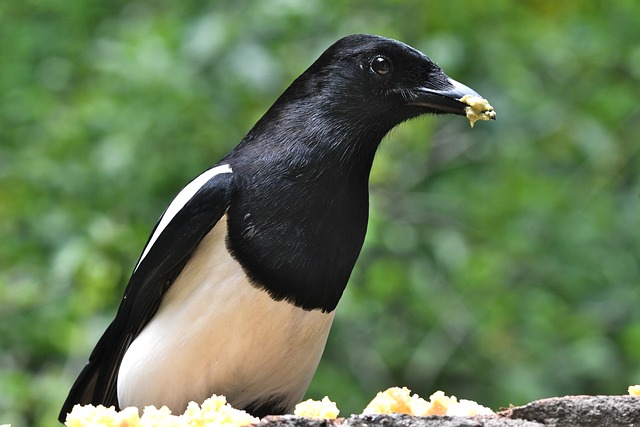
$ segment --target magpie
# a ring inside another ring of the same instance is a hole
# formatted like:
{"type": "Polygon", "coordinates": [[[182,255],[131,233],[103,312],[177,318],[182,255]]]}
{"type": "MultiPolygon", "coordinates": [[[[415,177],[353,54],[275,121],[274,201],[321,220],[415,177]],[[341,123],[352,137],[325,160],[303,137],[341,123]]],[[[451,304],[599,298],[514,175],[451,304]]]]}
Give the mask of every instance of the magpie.
{"type": "Polygon", "coordinates": [[[186,185],[171,202],[157,222],[133,270],[115,318],[102,335],[70,391],[58,417],[62,423],[75,404],[100,404],[117,408],[167,405],[174,413],[182,413],[190,401],[201,402],[213,394],[224,395],[230,404],[258,416],[288,413],[302,399],[319,363],[337,306],[362,247],[368,220],[368,181],[376,149],[385,135],[399,123],[424,114],[465,114],[466,105],[458,100],[465,95],[479,96],[475,91],[450,78],[423,53],[397,40],[357,33],[338,40],[289,86],[233,150],[186,185]]]}

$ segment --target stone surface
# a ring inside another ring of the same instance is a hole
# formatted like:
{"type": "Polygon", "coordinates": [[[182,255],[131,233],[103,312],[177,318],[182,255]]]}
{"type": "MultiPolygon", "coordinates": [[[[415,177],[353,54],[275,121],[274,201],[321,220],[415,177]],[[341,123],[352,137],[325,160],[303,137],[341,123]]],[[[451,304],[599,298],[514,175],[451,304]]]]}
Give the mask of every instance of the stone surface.
{"type": "Polygon", "coordinates": [[[335,420],[317,420],[293,416],[273,416],[262,418],[259,427],[412,427],[581,427],[640,427],[640,397],[628,396],[566,396],[535,401],[523,406],[509,408],[493,416],[461,417],[440,416],[418,417],[403,414],[379,415],[353,415],[347,418],[339,418],[335,420]]]}
{"type": "Polygon", "coordinates": [[[542,422],[546,425],[561,426],[596,426],[600,427],[617,426],[640,426],[640,397],[632,396],[567,396],[546,399],[535,401],[523,406],[511,408],[499,414],[511,418],[542,422]]]}
{"type": "Polygon", "coordinates": [[[354,415],[348,418],[341,418],[334,420],[315,420],[291,416],[280,416],[266,417],[261,420],[260,427],[541,427],[545,424],[524,420],[512,419],[496,416],[468,417],[455,417],[441,416],[419,417],[401,414],[391,414],[389,415],[354,415]]]}

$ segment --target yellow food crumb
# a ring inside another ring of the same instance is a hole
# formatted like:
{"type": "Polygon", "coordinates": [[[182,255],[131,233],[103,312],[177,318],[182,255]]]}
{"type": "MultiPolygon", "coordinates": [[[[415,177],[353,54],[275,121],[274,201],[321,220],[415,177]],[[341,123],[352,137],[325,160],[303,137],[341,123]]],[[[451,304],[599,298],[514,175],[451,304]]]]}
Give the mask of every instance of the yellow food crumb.
{"type": "Polygon", "coordinates": [[[468,119],[472,128],[473,128],[476,121],[483,120],[496,120],[496,113],[493,108],[486,99],[477,96],[465,95],[459,101],[468,105],[465,109],[466,116],[468,119]]]}
{"type": "Polygon", "coordinates": [[[451,405],[447,410],[446,416],[467,416],[488,415],[492,415],[495,413],[489,408],[481,405],[474,401],[464,399],[460,399],[457,404],[451,405]]]}
{"type": "Polygon", "coordinates": [[[333,402],[326,396],[320,401],[310,399],[297,404],[294,411],[294,415],[311,418],[322,419],[336,419],[340,411],[337,407],[336,403],[333,402]]]}
{"type": "Polygon", "coordinates": [[[107,408],[102,405],[95,406],[91,405],[76,405],[67,416],[65,423],[66,427],[82,427],[87,426],[104,427],[130,427],[139,426],[140,419],[136,408],[126,408],[118,413],[113,406],[107,408]]]}
{"type": "Polygon", "coordinates": [[[635,396],[639,396],[640,398],[640,385],[636,385],[632,386],[629,386],[628,391],[630,395],[635,396]]]}
{"type": "Polygon", "coordinates": [[[259,422],[258,418],[252,416],[245,411],[236,409],[227,403],[224,396],[214,395],[202,403],[201,408],[194,402],[190,402],[183,416],[187,418],[189,427],[203,427],[212,425],[221,426],[242,426],[259,422]]]}
{"type": "Polygon", "coordinates": [[[214,395],[203,402],[201,406],[191,401],[183,415],[172,415],[170,409],[165,406],[158,408],[150,406],[144,408],[143,415],[139,416],[137,408],[132,407],[126,408],[119,412],[113,407],[106,408],[101,405],[96,406],[90,405],[81,406],[76,405],[66,419],[65,423],[66,427],[203,427],[207,426],[238,427],[259,422],[258,418],[252,416],[244,411],[236,409],[227,404],[225,396],[214,395]]]}
{"type": "Polygon", "coordinates": [[[450,397],[445,395],[444,391],[437,391],[430,396],[430,408],[429,415],[447,415],[449,409],[458,403],[455,396],[450,397]]]}
{"type": "Polygon", "coordinates": [[[362,414],[375,414],[373,413],[384,414],[398,413],[411,414],[412,412],[409,403],[411,401],[410,390],[405,387],[401,388],[397,387],[392,387],[383,392],[378,392],[374,399],[367,405],[362,414]]]}
{"type": "MultiPolygon", "coordinates": [[[[200,405],[190,401],[183,415],[173,415],[167,406],[159,408],[148,406],[144,408],[142,416],[139,416],[138,408],[130,407],[117,412],[114,407],[86,405],[76,405],[66,419],[65,425],[69,427],[239,427],[251,424],[256,424],[261,421],[244,411],[236,409],[229,405],[224,396],[214,395],[200,405]]],[[[493,411],[472,401],[463,399],[459,400],[454,396],[446,396],[444,392],[438,391],[432,394],[428,401],[411,392],[407,387],[393,387],[377,394],[364,410],[362,414],[386,414],[399,413],[420,416],[440,415],[459,416],[492,415],[493,411]]],[[[321,419],[336,419],[339,413],[338,406],[326,396],[320,401],[308,400],[297,404],[293,414],[303,417],[321,419]]],[[[630,386],[629,393],[633,395],[640,395],[640,386],[630,386]]],[[[0,427],[11,427],[8,425],[0,425],[0,427]]]]}
{"type": "Polygon", "coordinates": [[[402,388],[394,387],[383,392],[379,392],[373,400],[367,406],[363,412],[365,414],[371,414],[376,413],[380,414],[401,413],[419,416],[439,415],[462,416],[487,415],[493,414],[492,410],[469,400],[461,399],[459,402],[455,396],[447,397],[443,391],[437,391],[431,395],[429,401],[424,400],[416,394],[411,395],[411,391],[407,387],[402,388]]]}
{"type": "MultiPolygon", "coordinates": [[[[141,427],[187,427],[191,425],[188,419],[183,416],[176,415],[172,415],[171,411],[168,407],[164,406],[158,409],[154,406],[148,406],[144,408],[143,414],[138,425],[141,427]]],[[[135,427],[135,425],[130,425],[127,427],[135,427]]]]}

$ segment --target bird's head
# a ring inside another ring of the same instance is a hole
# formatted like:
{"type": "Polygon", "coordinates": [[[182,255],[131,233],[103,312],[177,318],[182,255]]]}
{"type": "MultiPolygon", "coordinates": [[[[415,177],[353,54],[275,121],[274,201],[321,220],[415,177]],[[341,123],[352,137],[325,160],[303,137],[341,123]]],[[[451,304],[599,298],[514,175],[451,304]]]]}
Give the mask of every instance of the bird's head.
{"type": "Polygon", "coordinates": [[[398,41],[373,35],[357,34],[342,38],[327,49],[293,84],[294,91],[288,91],[282,96],[295,95],[310,101],[319,108],[325,108],[338,117],[344,117],[352,122],[373,121],[389,129],[402,121],[423,114],[450,114],[465,115],[466,104],[459,100],[465,95],[479,96],[474,90],[448,77],[439,66],[418,50],[398,41]]]}
{"type": "Polygon", "coordinates": [[[425,114],[447,114],[466,115],[470,105],[459,100],[465,96],[482,98],[472,89],[448,77],[438,65],[418,50],[398,41],[374,35],[358,34],[344,37],[326,49],[316,61],[289,86],[247,136],[239,148],[247,158],[249,150],[257,165],[280,161],[299,176],[302,168],[317,171],[312,176],[334,169],[336,160],[348,170],[358,172],[362,177],[367,178],[379,143],[392,128],[409,119],[425,114]]]}

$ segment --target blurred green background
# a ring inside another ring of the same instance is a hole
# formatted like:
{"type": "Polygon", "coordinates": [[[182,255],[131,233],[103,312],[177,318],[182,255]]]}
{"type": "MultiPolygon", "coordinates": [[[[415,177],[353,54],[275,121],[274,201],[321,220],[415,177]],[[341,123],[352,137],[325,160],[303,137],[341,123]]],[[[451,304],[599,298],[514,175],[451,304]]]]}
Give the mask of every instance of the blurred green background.
{"type": "Polygon", "coordinates": [[[131,270],[157,217],[182,186],[232,148],[285,88],[331,43],[345,34],[364,32],[397,38],[425,52],[451,76],[481,92],[498,111],[498,122],[479,122],[473,130],[462,117],[423,117],[402,125],[383,141],[372,175],[370,228],[362,255],[340,306],[328,346],[308,396],[318,398],[328,394],[346,414],[360,412],[376,392],[394,385],[407,386],[426,398],[437,389],[496,408],[550,396],[569,394],[625,394],[627,385],[640,382],[640,6],[636,0],[600,1],[303,1],[80,1],[28,0],[0,2],[0,403],[0,420],[16,427],[51,426],[71,384],[115,310],[131,270]]]}

